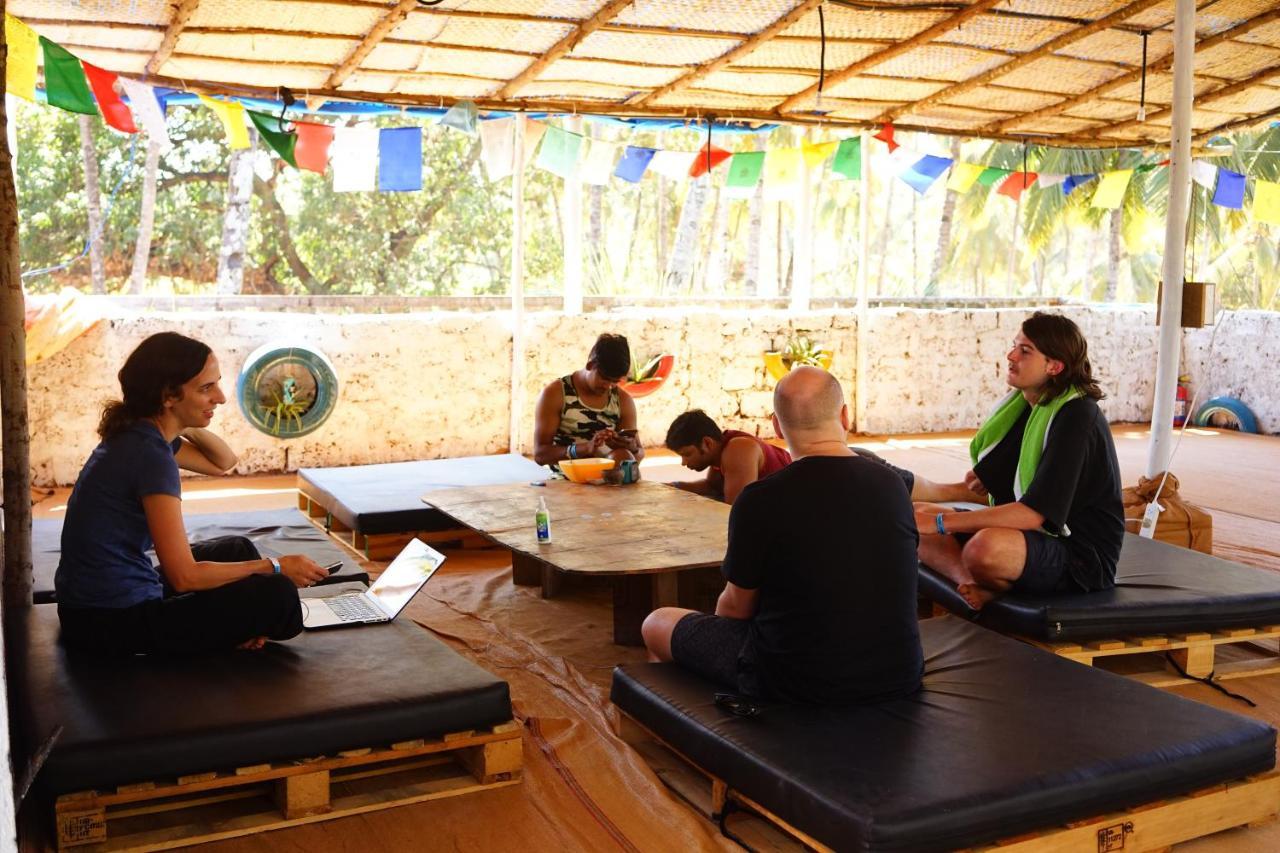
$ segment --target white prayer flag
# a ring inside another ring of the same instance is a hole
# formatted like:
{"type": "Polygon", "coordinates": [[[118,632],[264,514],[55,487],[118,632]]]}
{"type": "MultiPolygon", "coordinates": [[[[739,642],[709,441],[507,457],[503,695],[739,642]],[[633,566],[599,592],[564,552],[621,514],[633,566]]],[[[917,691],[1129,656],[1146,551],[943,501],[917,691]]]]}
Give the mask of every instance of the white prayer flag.
{"type": "Polygon", "coordinates": [[[334,141],[331,149],[330,164],[333,171],[333,188],[335,192],[373,191],[377,188],[376,177],[379,155],[379,127],[363,125],[355,127],[336,127],[334,141]]]}
{"type": "Polygon", "coordinates": [[[1067,175],[1063,174],[1059,175],[1053,175],[1039,174],[1037,178],[1037,184],[1042,188],[1048,188],[1061,185],[1065,182],[1067,175]]]}
{"type": "Polygon", "coordinates": [[[526,167],[533,164],[538,146],[546,132],[548,127],[546,123],[528,120],[525,127],[524,150],[524,156],[523,161],[526,167]]]}
{"type": "Polygon", "coordinates": [[[1210,192],[1214,191],[1217,177],[1218,167],[1204,160],[1196,159],[1192,161],[1191,170],[1191,176],[1193,181],[1210,192]]]}
{"type": "Polygon", "coordinates": [[[684,180],[689,178],[689,173],[697,156],[697,152],[687,152],[660,150],[655,153],[649,164],[648,171],[653,172],[673,180],[684,180]]]}
{"type": "Polygon", "coordinates": [[[590,140],[588,152],[582,162],[579,172],[579,179],[585,184],[600,186],[608,185],[615,167],[617,152],[617,145],[599,140],[590,140]]]}
{"type": "Polygon", "coordinates": [[[138,123],[143,127],[151,140],[157,142],[164,150],[172,146],[168,136],[164,113],[155,94],[154,88],[147,84],[124,77],[118,77],[128,99],[130,109],[138,123]]]}
{"type": "Polygon", "coordinates": [[[479,131],[482,142],[482,159],[486,173],[490,181],[496,181],[510,176],[513,171],[515,135],[515,121],[512,117],[479,122],[479,131]]]}

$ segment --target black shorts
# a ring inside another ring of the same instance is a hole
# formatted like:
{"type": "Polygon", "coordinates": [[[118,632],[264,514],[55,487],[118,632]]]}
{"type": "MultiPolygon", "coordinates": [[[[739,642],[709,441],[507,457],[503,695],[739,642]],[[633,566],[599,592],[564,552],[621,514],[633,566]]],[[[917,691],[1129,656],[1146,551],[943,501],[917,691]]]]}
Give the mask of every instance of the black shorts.
{"type": "Polygon", "coordinates": [[[735,691],[740,690],[739,665],[740,654],[749,634],[749,621],[698,613],[692,613],[683,617],[673,629],[670,646],[674,662],[687,669],[735,691]]]}
{"type": "Polygon", "coordinates": [[[1023,531],[1026,548],[1026,558],[1022,574],[1012,583],[1012,589],[1017,592],[1031,594],[1050,594],[1085,591],[1074,579],[1071,569],[1075,557],[1063,538],[1051,536],[1041,531],[1023,531]]]}

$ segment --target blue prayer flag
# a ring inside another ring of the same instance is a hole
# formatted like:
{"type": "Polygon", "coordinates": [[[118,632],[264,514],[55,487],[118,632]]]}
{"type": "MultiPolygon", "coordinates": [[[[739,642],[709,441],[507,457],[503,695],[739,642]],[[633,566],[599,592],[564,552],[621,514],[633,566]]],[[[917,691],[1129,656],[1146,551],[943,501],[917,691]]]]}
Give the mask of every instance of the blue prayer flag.
{"type": "Polygon", "coordinates": [[[417,191],[422,189],[422,131],[417,127],[381,129],[379,135],[379,164],[378,185],[379,191],[417,191]]]}
{"type": "Polygon", "coordinates": [[[898,177],[914,189],[921,195],[935,182],[940,175],[953,165],[953,159],[931,155],[926,155],[909,168],[900,173],[898,177]]]}
{"type": "Polygon", "coordinates": [[[1216,189],[1212,200],[1215,205],[1235,209],[1242,209],[1245,191],[1245,176],[1223,168],[1219,168],[1216,189]]]}
{"type": "Polygon", "coordinates": [[[656,149],[632,146],[627,146],[614,171],[614,176],[632,183],[636,183],[640,181],[654,156],[656,149]]]}
{"type": "Polygon", "coordinates": [[[1062,191],[1064,195],[1069,195],[1073,192],[1075,188],[1096,178],[1097,174],[1081,174],[1077,175],[1070,175],[1062,183],[1062,191]]]}

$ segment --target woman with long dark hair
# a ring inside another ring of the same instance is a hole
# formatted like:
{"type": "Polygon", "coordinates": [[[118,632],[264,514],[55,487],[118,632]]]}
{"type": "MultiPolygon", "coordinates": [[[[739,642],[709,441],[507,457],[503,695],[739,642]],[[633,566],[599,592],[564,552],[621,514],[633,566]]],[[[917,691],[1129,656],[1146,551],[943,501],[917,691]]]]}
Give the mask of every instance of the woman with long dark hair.
{"type": "Polygon", "coordinates": [[[1023,323],[1007,356],[1007,382],[1012,389],[977,432],[969,447],[973,466],[962,484],[944,485],[943,490],[970,491],[989,500],[991,507],[967,512],[929,503],[915,504],[921,561],[956,582],[959,594],[976,609],[1009,589],[1034,594],[1092,591],[1113,587],[1124,529],[1119,468],[1110,429],[1096,402],[1104,396],[1092,374],[1085,338],[1073,321],[1061,315],[1036,312],[1023,323]]]}
{"type": "Polygon", "coordinates": [[[63,640],[69,646],[116,654],[188,652],[237,647],[258,649],[269,639],[286,640],[302,630],[297,589],[325,578],[327,571],[302,554],[264,560],[246,537],[227,537],[189,545],[182,517],[179,468],[210,475],[223,474],[236,464],[236,456],[222,440],[206,429],[217,406],[225,402],[218,363],[207,345],[179,334],[167,332],[148,337],[132,352],[118,374],[123,398],[105,406],[98,429],[101,440],[82,469],[69,500],[55,582],[63,640]],[[157,571],[147,552],[153,545],[160,564],[157,571]]]}

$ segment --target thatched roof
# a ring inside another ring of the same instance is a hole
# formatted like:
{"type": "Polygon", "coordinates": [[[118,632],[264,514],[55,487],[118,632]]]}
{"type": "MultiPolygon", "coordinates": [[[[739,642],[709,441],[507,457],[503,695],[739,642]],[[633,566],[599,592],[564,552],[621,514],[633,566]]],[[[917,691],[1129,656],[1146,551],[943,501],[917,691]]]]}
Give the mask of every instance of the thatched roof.
{"type": "MultiPolygon", "coordinates": [[[[163,86],[269,97],[282,85],[309,97],[435,106],[470,98],[482,108],[804,122],[863,127],[890,121],[900,128],[1067,145],[1138,145],[1167,143],[1170,133],[1173,0],[675,0],[447,0],[428,6],[416,0],[76,0],[9,0],[8,11],[91,63],[163,86]],[[1143,33],[1147,33],[1146,118],[1137,121],[1142,85],[1143,33]],[[825,28],[825,78],[820,101],[817,94],[825,28]]],[[[1254,126],[1280,113],[1280,11],[1275,0],[1199,0],[1194,127],[1198,138],[1254,126]]]]}

